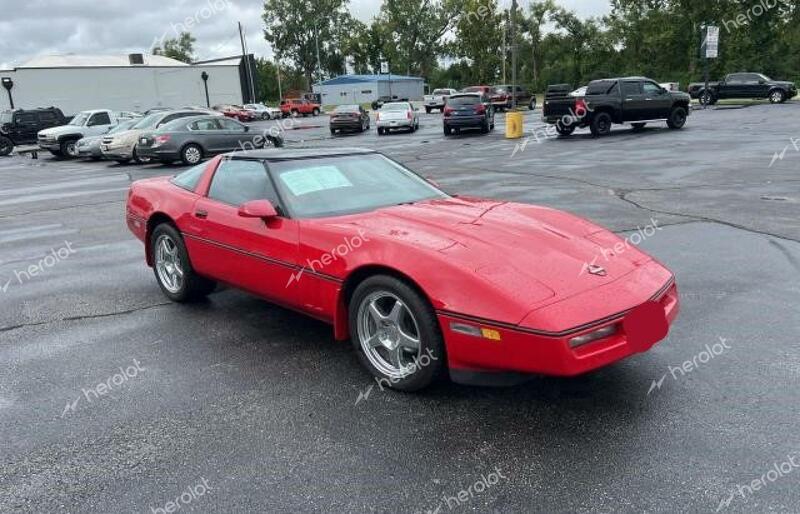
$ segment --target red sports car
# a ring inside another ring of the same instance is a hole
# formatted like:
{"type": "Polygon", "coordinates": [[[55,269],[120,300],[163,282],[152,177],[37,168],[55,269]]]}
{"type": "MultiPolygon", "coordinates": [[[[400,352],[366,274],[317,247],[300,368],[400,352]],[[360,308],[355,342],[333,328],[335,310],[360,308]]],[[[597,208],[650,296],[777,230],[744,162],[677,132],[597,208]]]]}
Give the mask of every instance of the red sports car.
{"type": "Polygon", "coordinates": [[[501,382],[533,374],[571,376],[596,369],[649,349],[665,336],[678,311],[678,294],[671,271],[607,230],[572,215],[545,207],[449,195],[403,166],[374,151],[355,149],[315,150],[274,149],[224,155],[174,176],[142,180],[131,185],[126,213],[128,227],[145,244],[146,257],[165,296],[182,303],[211,293],[220,281],[332,324],[336,340],[351,340],[362,362],[381,383],[402,390],[418,390],[446,372],[455,381],[468,383],[501,382]]]}

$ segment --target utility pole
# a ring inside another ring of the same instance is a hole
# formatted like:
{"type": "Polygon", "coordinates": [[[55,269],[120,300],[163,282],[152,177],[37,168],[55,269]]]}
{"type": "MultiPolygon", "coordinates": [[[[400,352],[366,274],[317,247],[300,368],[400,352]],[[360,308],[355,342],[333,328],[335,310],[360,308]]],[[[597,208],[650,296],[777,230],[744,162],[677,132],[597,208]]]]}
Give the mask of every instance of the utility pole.
{"type": "Polygon", "coordinates": [[[276,54],[275,58],[276,72],[278,87],[279,96],[279,100],[282,99],[281,73],[280,66],[280,61],[276,54]]]}
{"type": "Polygon", "coordinates": [[[507,45],[506,40],[508,24],[508,18],[503,25],[502,30],[503,41],[502,46],[502,81],[504,85],[506,82],[506,72],[507,50],[507,45]]]}
{"type": "Polygon", "coordinates": [[[250,67],[249,59],[247,59],[242,25],[241,22],[237,22],[240,38],[242,53],[242,58],[245,64],[245,71],[247,83],[248,97],[243,99],[244,103],[248,103],[253,102],[251,98],[254,92],[252,90],[252,73],[250,67]]]}
{"type": "Polygon", "coordinates": [[[315,36],[316,54],[317,64],[318,80],[322,81],[323,78],[322,73],[320,54],[319,43],[319,37],[318,22],[319,21],[315,20],[315,36]]]}
{"type": "Polygon", "coordinates": [[[512,0],[510,27],[510,34],[512,57],[512,110],[516,109],[517,105],[517,96],[516,92],[517,78],[517,51],[518,51],[516,39],[516,28],[515,24],[516,20],[517,0],[512,0]]]}

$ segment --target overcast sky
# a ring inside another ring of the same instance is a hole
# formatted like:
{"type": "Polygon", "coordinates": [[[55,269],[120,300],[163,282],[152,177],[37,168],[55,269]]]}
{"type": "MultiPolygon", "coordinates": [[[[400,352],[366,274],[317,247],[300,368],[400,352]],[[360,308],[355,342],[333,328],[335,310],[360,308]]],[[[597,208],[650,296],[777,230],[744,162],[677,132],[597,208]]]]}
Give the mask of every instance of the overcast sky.
{"type": "MultiPolygon", "coordinates": [[[[155,40],[173,37],[183,30],[189,30],[197,40],[194,53],[198,59],[209,59],[241,53],[236,21],[241,21],[245,28],[250,52],[271,57],[271,50],[262,35],[263,0],[0,0],[3,4],[0,22],[0,70],[18,65],[37,55],[60,54],[125,54],[135,52],[149,52],[155,40]],[[191,27],[185,21],[191,17],[191,27]]],[[[574,10],[582,17],[603,15],[609,11],[609,0],[556,0],[559,4],[574,10]]],[[[354,16],[367,22],[379,11],[381,0],[351,0],[350,9],[354,16]]],[[[518,0],[521,7],[527,7],[529,0],[518,0]]],[[[510,0],[499,0],[500,6],[510,5],[510,0]]]]}

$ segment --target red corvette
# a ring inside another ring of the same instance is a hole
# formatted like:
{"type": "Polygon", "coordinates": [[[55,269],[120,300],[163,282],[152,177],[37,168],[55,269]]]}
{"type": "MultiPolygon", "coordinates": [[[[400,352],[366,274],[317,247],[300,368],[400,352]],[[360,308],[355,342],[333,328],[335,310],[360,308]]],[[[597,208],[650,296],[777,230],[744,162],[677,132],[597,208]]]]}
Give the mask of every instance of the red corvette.
{"type": "Polygon", "coordinates": [[[535,373],[570,376],[594,370],[647,350],[664,337],[678,312],[678,295],[672,272],[631,245],[614,256],[609,249],[624,243],[618,236],[581,218],[545,207],[449,195],[401,165],[376,152],[356,149],[318,150],[275,149],[225,155],[171,177],[142,180],[131,185],[126,213],[129,229],[145,244],[146,257],[164,294],[178,303],[211,294],[217,282],[228,284],[332,324],[337,341],[350,338],[362,362],[380,382],[401,390],[419,390],[444,373],[460,383],[502,382],[535,373]]]}

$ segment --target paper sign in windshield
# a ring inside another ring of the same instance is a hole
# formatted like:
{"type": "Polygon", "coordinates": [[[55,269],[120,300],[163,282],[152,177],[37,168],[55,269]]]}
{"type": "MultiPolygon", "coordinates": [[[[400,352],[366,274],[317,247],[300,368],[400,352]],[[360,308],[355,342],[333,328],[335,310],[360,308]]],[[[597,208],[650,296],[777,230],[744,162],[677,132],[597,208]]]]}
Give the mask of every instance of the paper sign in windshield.
{"type": "Polygon", "coordinates": [[[294,196],[300,196],[311,193],[328,190],[346,187],[352,187],[353,185],[339,169],[333,166],[318,166],[320,167],[305,168],[280,174],[281,179],[294,196]]]}

